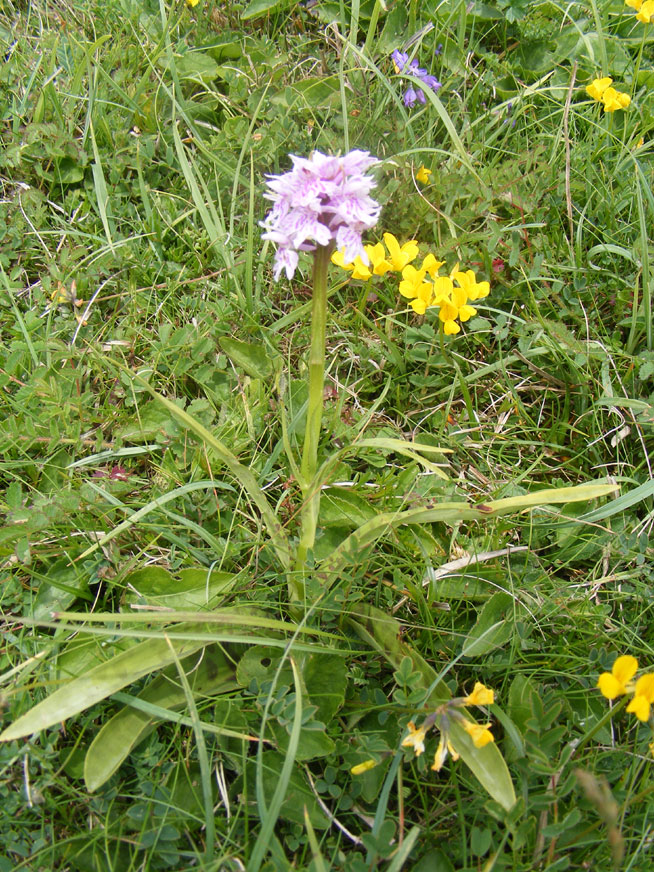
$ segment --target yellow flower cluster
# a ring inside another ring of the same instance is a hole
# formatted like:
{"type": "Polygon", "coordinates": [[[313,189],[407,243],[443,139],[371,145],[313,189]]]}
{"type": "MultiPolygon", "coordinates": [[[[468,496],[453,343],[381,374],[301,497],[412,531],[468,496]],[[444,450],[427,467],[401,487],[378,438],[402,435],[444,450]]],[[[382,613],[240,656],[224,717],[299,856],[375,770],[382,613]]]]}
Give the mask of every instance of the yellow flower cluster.
{"type": "Polygon", "coordinates": [[[651,23],[654,18],[654,0],[625,0],[625,4],[635,10],[637,20],[646,24],[651,23]]]}
{"type": "MultiPolygon", "coordinates": [[[[420,756],[425,750],[425,740],[426,734],[438,717],[430,714],[419,728],[410,720],[407,726],[409,733],[402,742],[402,747],[413,747],[416,756],[420,756]]],[[[452,700],[447,708],[465,707],[473,705],[480,706],[488,705],[494,703],[494,691],[477,682],[471,694],[465,697],[452,700]]],[[[481,748],[495,740],[490,730],[491,724],[478,724],[463,717],[459,714],[456,718],[471,738],[475,747],[481,748]]],[[[449,753],[453,760],[457,760],[459,756],[448,737],[446,728],[442,722],[440,738],[431,769],[435,771],[440,771],[449,753]]],[[[445,723],[447,716],[442,719],[445,723]]]]}
{"type": "Polygon", "coordinates": [[[439,307],[439,318],[442,323],[445,334],[452,335],[458,333],[461,329],[457,321],[465,322],[478,312],[469,302],[486,297],[491,290],[488,281],[477,282],[475,274],[472,270],[460,271],[458,263],[448,275],[440,275],[439,271],[445,262],[436,260],[433,254],[429,253],[424,257],[421,267],[417,269],[410,264],[403,269],[399,290],[417,314],[424,314],[427,308],[439,307]]]}
{"type": "Polygon", "coordinates": [[[364,249],[369,259],[369,265],[365,264],[361,257],[357,256],[354,262],[349,263],[345,262],[343,251],[335,251],[332,255],[331,259],[334,264],[352,273],[352,279],[367,280],[374,275],[383,275],[389,272],[401,272],[407,264],[416,258],[419,252],[418,243],[414,240],[408,241],[401,246],[395,236],[390,233],[384,233],[383,238],[389,253],[387,253],[382,242],[375,245],[365,245],[364,249]]]}
{"type": "Polygon", "coordinates": [[[427,308],[439,307],[439,315],[445,334],[452,335],[461,331],[458,321],[465,322],[478,312],[469,302],[489,296],[490,286],[488,281],[478,282],[472,270],[460,271],[458,263],[448,275],[440,275],[439,271],[445,262],[438,261],[431,252],[425,256],[419,269],[411,265],[419,253],[418,244],[414,239],[401,245],[392,233],[383,233],[386,249],[382,243],[363,246],[370,262],[366,265],[360,256],[350,263],[345,262],[343,251],[335,251],[330,258],[334,264],[350,272],[353,279],[366,281],[376,275],[381,276],[391,272],[400,272],[402,276],[399,286],[400,294],[409,300],[409,304],[417,314],[425,314],[427,308]]]}
{"type": "Polygon", "coordinates": [[[627,706],[627,711],[634,714],[642,722],[649,720],[651,707],[654,702],[654,674],[650,673],[643,674],[634,682],[634,677],[638,669],[638,663],[636,658],[630,655],[624,655],[617,658],[613,665],[611,672],[604,672],[599,677],[597,686],[604,697],[612,701],[621,695],[633,694],[633,698],[627,706]]]}
{"type": "MultiPolygon", "coordinates": [[[[593,99],[603,104],[605,112],[613,112],[620,109],[625,109],[630,105],[631,99],[629,95],[625,93],[617,91],[612,85],[613,79],[608,77],[594,79],[585,89],[587,94],[593,99]]],[[[651,0],[653,8],[654,6],[654,0],[651,0]]]]}

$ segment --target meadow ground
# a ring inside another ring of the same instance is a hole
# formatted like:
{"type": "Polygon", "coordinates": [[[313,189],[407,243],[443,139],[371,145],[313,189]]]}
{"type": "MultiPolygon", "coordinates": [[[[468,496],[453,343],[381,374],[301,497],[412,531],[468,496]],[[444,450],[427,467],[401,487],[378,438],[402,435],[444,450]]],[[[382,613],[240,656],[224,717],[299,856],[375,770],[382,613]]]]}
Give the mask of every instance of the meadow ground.
{"type": "Polygon", "coordinates": [[[167,3],[154,0],[4,0],[0,7],[0,496],[0,605],[3,617],[0,777],[0,872],[12,870],[414,870],[418,872],[652,868],[654,648],[653,477],[654,370],[653,261],[654,2],[589,2],[337,0],[167,3]],[[334,156],[365,149],[379,161],[366,170],[382,212],[364,233],[378,276],[338,266],[303,252],[294,276],[273,277],[276,242],[262,239],[267,176],[291,171],[291,154],[310,158],[314,150],[334,156]],[[325,310],[325,366],[320,361],[325,310]]]}

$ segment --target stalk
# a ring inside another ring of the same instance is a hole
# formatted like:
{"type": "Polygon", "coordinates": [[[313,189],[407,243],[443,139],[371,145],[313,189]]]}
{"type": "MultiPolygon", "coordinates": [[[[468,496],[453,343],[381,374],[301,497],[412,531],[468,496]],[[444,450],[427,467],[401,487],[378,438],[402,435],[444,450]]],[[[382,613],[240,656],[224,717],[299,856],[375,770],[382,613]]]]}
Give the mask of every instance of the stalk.
{"type": "Polygon", "coordinates": [[[315,481],[324,399],[324,376],[327,308],[327,273],[333,246],[319,246],[314,253],[311,340],[309,364],[309,391],[304,443],[300,472],[303,503],[301,514],[301,530],[295,565],[296,577],[289,580],[289,592],[291,599],[296,601],[304,599],[304,575],[308,553],[314,545],[320,498],[320,484],[315,481]]]}

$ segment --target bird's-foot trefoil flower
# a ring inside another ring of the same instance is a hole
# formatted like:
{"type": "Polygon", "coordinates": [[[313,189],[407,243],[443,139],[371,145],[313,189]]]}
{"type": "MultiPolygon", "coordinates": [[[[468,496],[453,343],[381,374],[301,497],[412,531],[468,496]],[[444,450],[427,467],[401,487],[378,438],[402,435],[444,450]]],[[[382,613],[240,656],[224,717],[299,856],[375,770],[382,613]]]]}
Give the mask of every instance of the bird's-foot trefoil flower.
{"type": "Polygon", "coordinates": [[[443,738],[442,734],[434,757],[434,762],[430,768],[434,771],[439,772],[442,768],[448,755],[456,762],[459,758],[460,755],[457,753],[449,740],[443,738]]]}
{"type": "Polygon", "coordinates": [[[603,93],[612,85],[613,79],[609,77],[595,78],[585,89],[588,96],[597,101],[601,101],[603,93]]]}
{"type": "Polygon", "coordinates": [[[654,701],[654,674],[644,674],[637,680],[634,691],[634,697],[626,708],[627,712],[634,713],[638,719],[644,722],[648,720],[650,715],[651,706],[654,701]]]}
{"type": "Polygon", "coordinates": [[[618,91],[610,86],[603,92],[602,101],[604,108],[604,112],[613,112],[618,110],[627,108],[631,104],[631,99],[629,95],[618,91]]]}
{"type": "Polygon", "coordinates": [[[420,756],[424,752],[425,748],[424,742],[428,728],[424,724],[419,728],[416,727],[413,721],[409,721],[407,725],[410,734],[402,741],[402,747],[413,747],[416,756],[420,756]]]}
{"type": "Polygon", "coordinates": [[[389,253],[388,260],[392,271],[400,272],[412,261],[418,256],[419,250],[418,244],[415,240],[411,240],[400,246],[399,242],[392,233],[384,232],[383,237],[389,253]]]}
{"type": "Polygon", "coordinates": [[[427,168],[422,164],[415,175],[416,180],[422,184],[428,184],[430,175],[432,174],[432,170],[427,168]]]}
{"type": "Polygon", "coordinates": [[[627,108],[631,104],[631,99],[629,95],[619,91],[612,87],[613,80],[611,77],[595,78],[585,89],[587,94],[594,100],[603,104],[604,112],[614,112],[614,111],[627,108]]]}
{"type": "Polygon", "coordinates": [[[484,706],[494,704],[494,691],[491,689],[485,686],[480,682],[476,682],[472,692],[464,698],[463,705],[468,706],[484,706]]]}
{"type": "Polygon", "coordinates": [[[630,683],[637,671],[638,665],[636,658],[630,655],[624,655],[617,658],[613,665],[611,672],[605,672],[600,675],[598,681],[597,686],[604,697],[611,700],[616,698],[629,692],[630,683]]]}
{"type": "Polygon", "coordinates": [[[476,748],[481,748],[494,741],[494,738],[490,730],[491,724],[479,724],[465,720],[463,723],[464,730],[469,734],[472,739],[473,743],[476,748]]]}
{"type": "Polygon", "coordinates": [[[645,24],[651,23],[654,18],[654,0],[646,0],[638,8],[636,16],[637,20],[645,24]]]}

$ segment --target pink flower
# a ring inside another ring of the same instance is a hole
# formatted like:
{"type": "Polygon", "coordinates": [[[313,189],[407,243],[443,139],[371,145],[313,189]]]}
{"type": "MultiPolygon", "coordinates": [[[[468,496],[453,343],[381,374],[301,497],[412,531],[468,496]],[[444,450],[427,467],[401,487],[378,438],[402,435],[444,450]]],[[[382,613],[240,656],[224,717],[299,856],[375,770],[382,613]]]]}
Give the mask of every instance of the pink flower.
{"type": "Polygon", "coordinates": [[[261,225],[265,230],[261,237],[277,243],[274,270],[275,281],[284,270],[288,278],[292,278],[298,263],[298,251],[313,251],[317,246],[334,247],[344,252],[346,262],[353,262],[358,255],[367,265],[368,259],[362,243],[361,234],[376,224],[382,207],[368,195],[376,182],[364,172],[378,162],[367,151],[355,150],[341,157],[327,155],[315,150],[309,159],[290,155],[294,168],[285,174],[269,176],[267,184],[269,191],[264,195],[274,203],[261,225]]]}

